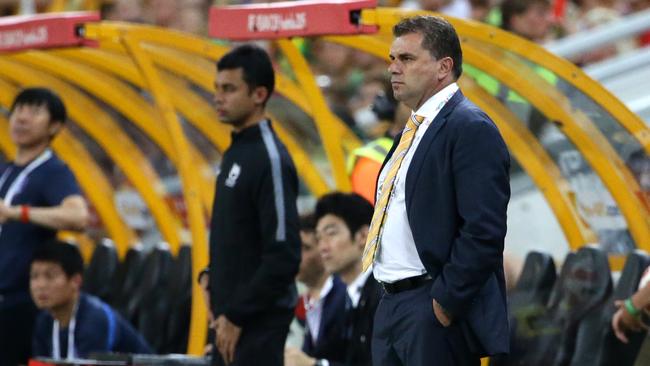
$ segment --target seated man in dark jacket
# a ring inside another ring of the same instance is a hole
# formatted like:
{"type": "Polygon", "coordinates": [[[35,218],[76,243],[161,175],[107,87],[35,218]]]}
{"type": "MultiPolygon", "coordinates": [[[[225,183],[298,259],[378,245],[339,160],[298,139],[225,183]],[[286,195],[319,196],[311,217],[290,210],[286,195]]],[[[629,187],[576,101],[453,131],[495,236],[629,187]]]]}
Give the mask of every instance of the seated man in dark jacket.
{"type": "Polygon", "coordinates": [[[32,354],[36,357],[49,357],[57,359],[87,358],[92,353],[116,352],[121,353],[151,353],[151,349],[141,335],[125,320],[116,312],[96,297],[85,294],[80,291],[82,282],[83,262],[78,248],[70,244],[54,240],[40,247],[35,253],[31,264],[30,277],[30,291],[36,306],[44,311],[38,316],[33,334],[32,354]]]}
{"type": "Polygon", "coordinates": [[[301,260],[297,280],[305,285],[307,290],[303,296],[300,306],[304,304],[305,318],[305,329],[302,351],[296,348],[287,348],[285,352],[285,365],[299,364],[299,360],[305,358],[305,355],[316,359],[325,359],[337,361],[345,361],[346,342],[343,337],[345,322],[344,314],[346,307],[347,287],[337,275],[333,275],[325,269],[319,251],[315,233],[315,220],[313,215],[301,216],[300,225],[301,249],[301,260]]]}
{"type": "Polygon", "coordinates": [[[373,210],[372,205],[356,193],[333,192],[322,197],[317,202],[315,213],[316,221],[316,233],[320,255],[326,270],[337,275],[346,286],[346,311],[338,315],[344,320],[344,330],[341,336],[346,345],[343,361],[324,358],[311,357],[304,353],[294,355],[284,366],[310,366],[314,365],[333,366],[372,366],[371,345],[374,315],[381,296],[382,290],[370,271],[362,272],[361,259],[373,210]]]}

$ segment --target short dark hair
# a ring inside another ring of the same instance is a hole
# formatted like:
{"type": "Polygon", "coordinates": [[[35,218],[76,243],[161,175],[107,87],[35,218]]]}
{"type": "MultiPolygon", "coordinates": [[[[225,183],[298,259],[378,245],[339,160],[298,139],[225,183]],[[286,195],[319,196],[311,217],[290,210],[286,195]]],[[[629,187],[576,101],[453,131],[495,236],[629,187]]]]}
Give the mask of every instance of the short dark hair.
{"type": "Polygon", "coordinates": [[[315,217],[313,213],[309,213],[311,214],[302,215],[300,218],[300,231],[309,233],[315,231],[316,223],[315,217]]]}
{"type": "Polygon", "coordinates": [[[393,27],[393,36],[398,37],[412,33],[417,33],[423,35],[422,47],[430,52],[433,57],[437,60],[446,57],[450,57],[453,61],[453,72],[456,79],[460,77],[462,73],[462,51],[459,38],[454,27],[448,21],[443,18],[435,16],[417,16],[403,19],[393,27]]]}
{"type": "Polygon", "coordinates": [[[331,214],[343,220],[350,231],[352,236],[365,225],[370,225],[374,210],[372,205],[363,197],[356,193],[333,192],[323,196],[317,201],[315,212],[315,218],[316,222],[326,215],[331,214]]]}
{"type": "Polygon", "coordinates": [[[250,90],[260,86],[266,88],[268,92],[267,98],[264,102],[265,105],[274,90],[275,82],[275,77],[273,67],[269,56],[266,51],[258,46],[251,44],[246,44],[237,47],[231,50],[218,61],[217,66],[217,71],[242,68],[243,78],[250,90]]]}
{"type": "Polygon", "coordinates": [[[504,0],[500,7],[501,13],[501,27],[505,30],[512,31],[510,22],[513,17],[524,13],[531,7],[536,4],[541,4],[545,6],[550,6],[549,0],[504,0]]]}
{"type": "Polygon", "coordinates": [[[48,241],[36,249],[32,258],[32,263],[37,262],[51,262],[60,265],[67,276],[70,277],[76,274],[82,274],[84,269],[83,260],[80,252],[76,245],[54,239],[49,241],[48,241]]]}
{"type": "Polygon", "coordinates": [[[32,88],[25,88],[16,96],[11,106],[10,112],[13,112],[18,106],[25,105],[45,106],[50,114],[50,122],[55,121],[65,123],[66,119],[66,109],[60,97],[50,89],[38,87],[32,88]]]}

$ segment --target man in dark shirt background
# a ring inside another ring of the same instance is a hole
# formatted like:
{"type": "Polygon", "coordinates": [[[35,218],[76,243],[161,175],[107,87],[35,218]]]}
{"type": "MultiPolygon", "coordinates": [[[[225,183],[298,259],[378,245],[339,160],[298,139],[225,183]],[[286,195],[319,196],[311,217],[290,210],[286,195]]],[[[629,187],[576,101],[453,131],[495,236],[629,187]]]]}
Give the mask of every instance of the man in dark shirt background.
{"type": "Polygon", "coordinates": [[[33,336],[32,355],[58,359],[86,358],[95,353],[117,352],[122,353],[152,353],[151,349],[142,336],[123,318],[108,305],[97,298],[80,291],[83,271],[83,261],[78,248],[68,243],[52,240],[40,246],[34,254],[30,272],[30,291],[37,308],[44,310],[37,318],[33,336]]]}
{"type": "Polygon", "coordinates": [[[274,89],[274,73],[270,59],[265,51],[253,45],[243,45],[232,50],[218,62],[214,101],[220,120],[233,127],[232,144],[224,154],[217,180],[210,235],[210,280],[211,304],[215,320],[217,350],[213,356],[215,365],[283,365],[283,349],[297,299],[297,294],[294,281],[300,261],[299,225],[296,204],[298,181],[294,165],[285,147],[279,140],[273,130],[269,119],[265,117],[265,106],[274,89]]]}
{"type": "Polygon", "coordinates": [[[37,311],[29,295],[29,268],[33,252],[42,244],[54,238],[57,230],[83,230],[88,220],[88,210],[72,172],[50,149],[51,141],[62,128],[66,119],[66,110],[60,98],[50,90],[42,88],[27,88],[17,95],[10,109],[10,137],[18,149],[14,161],[0,167],[0,366],[26,363],[30,350],[32,329],[37,311]]]}

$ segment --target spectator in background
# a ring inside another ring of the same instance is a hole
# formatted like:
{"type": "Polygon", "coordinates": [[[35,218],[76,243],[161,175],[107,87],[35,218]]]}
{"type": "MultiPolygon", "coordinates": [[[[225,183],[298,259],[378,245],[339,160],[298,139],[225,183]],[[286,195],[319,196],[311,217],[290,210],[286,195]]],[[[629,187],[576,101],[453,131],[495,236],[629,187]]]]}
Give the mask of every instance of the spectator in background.
{"type": "Polygon", "coordinates": [[[447,15],[458,18],[466,19],[471,16],[471,5],[469,0],[407,0],[401,3],[401,8],[411,10],[422,10],[441,13],[447,15]]]}
{"type": "Polygon", "coordinates": [[[491,0],[470,0],[471,11],[470,14],[470,19],[482,22],[486,22],[489,14],[492,8],[491,0]]]}
{"type": "Polygon", "coordinates": [[[215,107],[221,121],[233,126],[232,143],[224,154],[216,184],[216,191],[210,227],[210,276],[211,304],[215,320],[217,352],[212,355],[216,365],[258,365],[261,359],[269,366],[284,365],[284,345],[294,313],[297,297],[295,278],[300,263],[300,248],[299,225],[296,203],[298,188],[298,180],[295,168],[286,148],[277,137],[265,112],[266,103],[273,93],[275,82],[274,72],[269,56],[263,49],[249,44],[234,48],[218,61],[214,100],[215,107]]]}
{"type": "Polygon", "coordinates": [[[373,87],[374,94],[371,101],[367,107],[360,109],[364,113],[356,113],[358,119],[369,119],[372,124],[366,122],[366,127],[373,127],[373,134],[377,134],[376,130],[383,128],[384,132],[363,146],[352,151],[347,163],[353,191],[359,194],[368,201],[374,204],[377,178],[384,159],[393,144],[395,136],[399,135],[404,126],[404,122],[408,117],[408,111],[394,99],[390,85],[384,77],[371,80],[377,85],[373,87]],[[399,109],[403,113],[397,113],[399,109]]]}
{"type": "MultiPolygon", "coordinates": [[[[638,12],[650,9],[650,0],[630,0],[629,3],[629,12],[638,12]]],[[[650,45],[650,31],[646,31],[639,36],[638,41],[639,46],[645,47],[650,45]]]]}
{"type": "MultiPolygon", "coordinates": [[[[612,0],[572,0],[575,5],[572,11],[568,12],[565,24],[568,31],[572,33],[579,32],[584,32],[617,20],[621,18],[620,10],[615,6],[617,2],[612,0]]],[[[615,56],[620,53],[626,52],[636,47],[636,41],[629,39],[618,41],[612,44],[606,44],[598,48],[581,55],[576,59],[571,60],[580,66],[584,66],[593,63],[615,56]]]]}
{"type": "Polygon", "coordinates": [[[65,106],[59,97],[50,90],[42,88],[28,88],[20,92],[12,103],[9,120],[11,139],[18,148],[14,161],[0,168],[0,259],[0,365],[12,365],[26,362],[29,355],[34,321],[37,311],[29,295],[29,267],[34,251],[45,242],[55,238],[58,230],[84,230],[88,221],[88,208],[71,170],[50,150],[51,142],[63,127],[66,119],[65,106]]]}
{"type": "Polygon", "coordinates": [[[107,304],[95,297],[81,292],[83,261],[77,246],[55,240],[51,240],[41,246],[35,253],[31,264],[30,279],[31,296],[39,309],[44,310],[37,318],[33,336],[33,357],[51,357],[57,360],[79,358],[85,358],[94,353],[118,352],[123,353],[152,353],[151,349],[143,338],[132,326],[107,304]]]}
{"type": "Polygon", "coordinates": [[[102,18],[108,20],[131,22],[140,23],[144,21],[144,17],[143,0],[116,0],[110,3],[105,3],[101,8],[102,18]]]}
{"type": "Polygon", "coordinates": [[[553,20],[551,5],[549,0],[506,0],[501,4],[502,24],[502,28],[512,32],[533,42],[542,43],[548,40],[553,20]]]}
{"type": "MultiPolygon", "coordinates": [[[[344,314],[347,294],[345,285],[340,278],[325,269],[318,248],[315,232],[315,224],[313,214],[301,218],[301,229],[300,234],[302,243],[301,262],[297,280],[306,285],[307,291],[303,298],[306,316],[306,324],[302,352],[295,348],[288,348],[285,352],[285,366],[298,366],[306,356],[317,359],[325,359],[342,362],[345,356],[345,343],[343,337],[344,314]]],[[[312,366],[313,362],[306,364],[312,366]]]]}

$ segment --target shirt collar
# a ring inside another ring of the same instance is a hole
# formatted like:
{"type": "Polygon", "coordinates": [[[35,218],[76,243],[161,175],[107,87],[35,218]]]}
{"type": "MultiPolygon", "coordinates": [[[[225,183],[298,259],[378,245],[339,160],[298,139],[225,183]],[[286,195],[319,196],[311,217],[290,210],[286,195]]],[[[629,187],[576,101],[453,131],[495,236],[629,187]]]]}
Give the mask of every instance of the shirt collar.
{"type": "Polygon", "coordinates": [[[318,299],[312,299],[308,298],[305,294],[305,305],[308,306],[312,307],[319,303],[329,294],[333,287],[333,278],[331,274],[326,280],[321,289],[318,299]]]}
{"type": "Polygon", "coordinates": [[[320,300],[326,297],[329,293],[333,287],[333,277],[330,275],[326,280],[320,292],[319,296],[319,300],[320,300]]]}
{"type": "Polygon", "coordinates": [[[256,123],[237,132],[233,130],[231,133],[232,140],[239,140],[243,139],[256,138],[260,136],[261,132],[260,125],[266,123],[271,127],[271,123],[269,119],[264,119],[256,123]]]}
{"type": "Polygon", "coordinates": [[[459,89],[458,85],[454,82],[441,90],[426,101],[415,113],[417,115],[424,116],[427,121],[432,121],[436,116],[442,108],[439,103],[444,103],[449,100],[454,93],[459,89]]]}
{"type": "Polygon", "coordinates": [[[362,290],[368,278],[372,271],[373,270],[369,269],[364,272],[360,273],[357,277],[352,283],[347,286],[347,291],[350,298],[352,302],[352,307],[356,308],[360,299],[362,290]]]}

